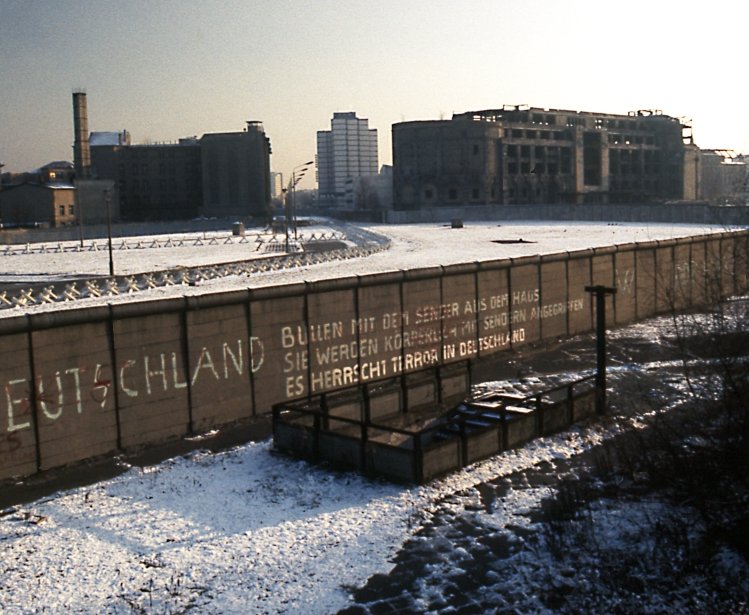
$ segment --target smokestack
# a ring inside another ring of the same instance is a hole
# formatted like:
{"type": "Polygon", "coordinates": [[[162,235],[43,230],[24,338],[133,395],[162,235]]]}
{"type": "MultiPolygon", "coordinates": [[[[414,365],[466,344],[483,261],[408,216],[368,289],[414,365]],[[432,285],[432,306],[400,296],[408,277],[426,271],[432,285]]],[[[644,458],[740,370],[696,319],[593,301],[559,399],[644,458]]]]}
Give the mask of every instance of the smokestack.
{"type": "Polygon", "coordinates": [[[74,130],[74,165],[77,179],[86,179],[89,175],[91,163],[87,114],[87,101],[85,91],[79,90],[73,92],[74,130]]]}

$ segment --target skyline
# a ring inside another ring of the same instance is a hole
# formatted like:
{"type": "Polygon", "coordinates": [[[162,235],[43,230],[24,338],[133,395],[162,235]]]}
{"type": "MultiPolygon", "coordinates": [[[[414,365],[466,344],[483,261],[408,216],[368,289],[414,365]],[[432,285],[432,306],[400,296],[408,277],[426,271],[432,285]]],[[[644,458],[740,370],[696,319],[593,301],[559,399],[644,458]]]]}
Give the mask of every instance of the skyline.
{"type": "MultiPolygon", "coordinates": [[[[0,160],[10,172],[27,171],[57,159],[72,160],[72,91],[87,91],[89,131],[129,130],[133,143],[177,141],[180,137],[242,130],[248,120],[262,121],[272,146],[271,167],[288,177],[293,167],[316,157],[316,131],[329,129],[333,112],[353,111],[378,131],[379,165],[392,163],[391,125],[402,121],[448,119],[455,113],[520,104],[536,107],[625,114],[637,109],[658,109],[671,116],[691,119],[695,144],[706,149],[730,149],[749,154],[749,89],[740,74],[734,42],[741,42],[749,8],[733,0],[714,6],[688,3],[682,10],[634,0],[618,9],[589,0],[565,2],[480,0],[469,5],[445,1],[380,2],[376,8],[362,0],[351,0],[344,5],[327,0],[317,2],[208,0],[195,5],[170,0],[118,3],[111,0],[0,0],[0,160]]],[[[309,170],[300,187],[315,187],[313,168],[309,170]]]]}

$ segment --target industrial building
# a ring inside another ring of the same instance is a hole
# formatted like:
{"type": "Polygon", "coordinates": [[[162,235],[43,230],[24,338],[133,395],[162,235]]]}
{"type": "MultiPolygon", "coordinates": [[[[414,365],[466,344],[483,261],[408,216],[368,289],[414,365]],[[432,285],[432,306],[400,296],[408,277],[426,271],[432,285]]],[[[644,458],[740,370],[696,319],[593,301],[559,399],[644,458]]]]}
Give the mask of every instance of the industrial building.
{"type": "Polygon", "coordinates": [[[655,202],[671,200],[694,200],[699,198],[699,149],[693,144],[690,126],[659,111],[642,110],[623,115],[535,108],[524,106],[506,106],[500,109],[468,112],[454,115],[450,120],[402,122],[392,126],[394,175],[394,209],[415,210],[442,206],[553,203],[602,203],[655,202]]]}
{"type": "Polygon", "coordinates": [[[200,165],[200,149],[198,143],[190,141],[172,144],[139,145],[117,144],[114,139],[107,139],[105,135],[119,135],[123,133],[91,133],[92,177],[115,180],[118,190],[121,219],[132,221],[186,219],[197,217],[202,201],[200,165]]]}
{"type": "Polygon", "coordinates": [[[341,209],[354,209],[353,196],[350,189],[353,180],[360,177],[377,175],[378,167],[377,130],[368,128],[368,119],[358,118],[354,112],[335,112],[331,121],[331,130],[317,131],[317,163],[318,201],[320,206],[341,209]]]}
{"type": "Polygon", "coordinates": [[[271,147],[261,122],[249,120],[244,131],[240,132],[205,134],[199,141],[202,178],[203,203],[201,210],[202,215],[217,217],[253,217],[264,220],[270,216],[270,161],[271,147]]]}
{"type": "MultiPolygon", "coordinates": [[[[104,204],[109,197],[113,200],[112,209],[124,221],[174,220],[188,219],[200,216],[213,217],[266,218],[270,205],[270,143],[260,122],[249,121],[244,131],[212,134],[181,139],[175,143],[132,145],[128,131],[89,133],[86,93],[79,91],[73,93],[76,185],[80,189],[81,183],[106,180],[96,201],[104,204]]],[[[91,203],[79,210],[96,214],[103,209],[91,203]]]]}

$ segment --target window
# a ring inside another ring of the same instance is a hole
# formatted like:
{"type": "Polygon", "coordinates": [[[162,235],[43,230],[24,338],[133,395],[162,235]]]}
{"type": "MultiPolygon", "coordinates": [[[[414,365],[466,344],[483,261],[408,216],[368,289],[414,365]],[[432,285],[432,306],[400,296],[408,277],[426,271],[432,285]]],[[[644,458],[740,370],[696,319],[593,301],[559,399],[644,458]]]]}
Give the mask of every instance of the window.
{"type": "Polygon", "coordinates": [[[427,199],[432,199],[433,197],[433,191],[430,189],[425,189],[424,194],[424,198],[427,199]]]}
{"type": "Polygon", "coordinates": [[[68,210],[69,215],[72,216],[74,215],[74,205],[69,205],[68,210]]]}
{"type": "Polygon", "coordinates": [[[457,200],[457,190],[454,188],[450,188],[448,191],[448,198],[451,200],[457,200]]]}
{"type": "Polygon", "coordinates": [[[472,191],[472,199],[477,200],[479,199],[480,192],[479,188],[473,188],[472,191]]]}
{"type": "Polygon", "coordinates": [[[475,144],[473,146],[473,155],[478,155],[479,153],[479,145],[475,144]]]}
{"type": "Polygon", "coordinates": [[[60,216],[64,216],[65,214],[65,207],[64,205],[60,205],[59,208],[59,214],[60,216]]]}

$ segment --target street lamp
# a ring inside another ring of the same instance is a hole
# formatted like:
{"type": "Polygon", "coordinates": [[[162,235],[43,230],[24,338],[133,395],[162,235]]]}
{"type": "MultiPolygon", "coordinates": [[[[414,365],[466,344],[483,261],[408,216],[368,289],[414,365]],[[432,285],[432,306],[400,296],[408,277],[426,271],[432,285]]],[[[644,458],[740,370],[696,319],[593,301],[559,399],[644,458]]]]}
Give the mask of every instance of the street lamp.
{"type": "Polygon", "coordinates": [[[295,241],[297,238],[296,210],[295,207],[295,188],[298,182],[303,178],[304,174],[308,169],[308,167],[314,164],[314,160],[311,160],[295,167],[292,171],[292,177],[289,185],[291,192],[291,213],[293,224],[295,241]]]}
{"type": "Polygon", "coordinates": [[[111,220],[110,191],[108,188],[104,190],[104,196],[106,205],[107,221],[108,248],[109,256],[109,271],[110,277],[114,277],[114,269],[112,245],[111,220]]]}
{"type": "Polygon", "coordinates": [[[285,222],[284,226],[285,230],[285,250],[288,254],[289,250],[289,235],[290,215],[290,211],[288,199],[287,194],[287,188],[282,188],[282,206],[284,211],[285,217],[285,222]]]}

